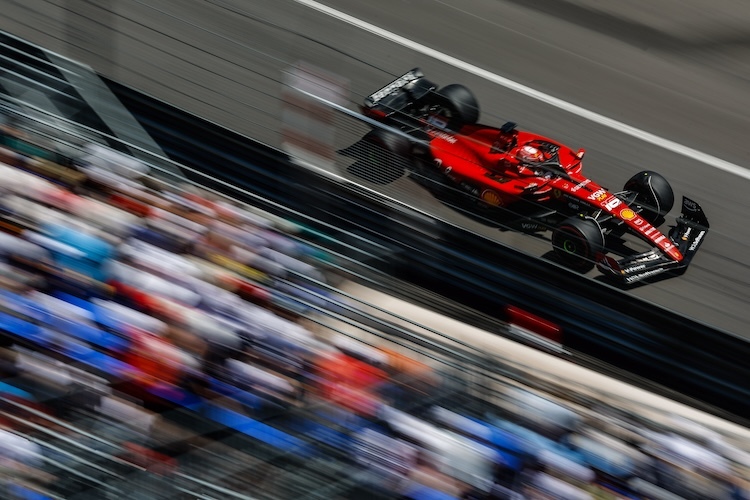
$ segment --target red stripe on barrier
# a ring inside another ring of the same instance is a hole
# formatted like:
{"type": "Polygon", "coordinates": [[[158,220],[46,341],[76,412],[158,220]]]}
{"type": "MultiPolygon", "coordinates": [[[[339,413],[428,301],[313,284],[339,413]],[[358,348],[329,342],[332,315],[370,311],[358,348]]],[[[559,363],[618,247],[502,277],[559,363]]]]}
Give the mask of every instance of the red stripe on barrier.
{"type": "Polygon", "coordinates": [[[562,330],[560,326],[552,322],[514,306],[508,305],[506,311],[508,322],[562,345],[562,330]]]}

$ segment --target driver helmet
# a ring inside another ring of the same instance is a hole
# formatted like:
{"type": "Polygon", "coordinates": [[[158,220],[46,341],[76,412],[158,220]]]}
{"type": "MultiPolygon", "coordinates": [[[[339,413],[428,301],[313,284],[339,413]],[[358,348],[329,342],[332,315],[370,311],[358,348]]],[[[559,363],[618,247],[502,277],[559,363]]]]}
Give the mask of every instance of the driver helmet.
{"type": "Polygon", "coordinates": [[[517,155],[519,159],[523,162],[529,162],[536,163],[544,161],[544,155],[541,150],[533,146],[529,145],[525,145],[518,149],[517,155]]]}

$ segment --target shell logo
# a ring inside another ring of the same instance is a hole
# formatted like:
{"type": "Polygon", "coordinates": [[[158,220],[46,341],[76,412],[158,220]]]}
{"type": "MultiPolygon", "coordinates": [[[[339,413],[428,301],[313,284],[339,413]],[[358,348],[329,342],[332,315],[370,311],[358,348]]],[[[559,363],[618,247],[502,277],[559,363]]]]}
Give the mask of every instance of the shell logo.
{"type": "Polygon", "coordinates": [[[627,209],[623,209],[620,213],[620,217],[624,220],[631,220],[635,218],[636,214],[632,209],[626,208],[627,209]]]}
{"type": "Polygon", "coordinates": [[[492,206],[501,206],[503,203],[502,198],[495,192],[491,190],[484,190],[480,196],[481,200],[488,204],[492,206]]]}

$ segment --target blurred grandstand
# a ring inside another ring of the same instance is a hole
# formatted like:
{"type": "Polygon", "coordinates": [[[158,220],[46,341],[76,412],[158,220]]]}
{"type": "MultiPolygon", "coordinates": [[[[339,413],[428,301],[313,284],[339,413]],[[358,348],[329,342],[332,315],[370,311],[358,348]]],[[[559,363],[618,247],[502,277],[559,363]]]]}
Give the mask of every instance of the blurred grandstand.
{"type": "Polygon", "coordinates": [[[609,394],[592,392],[435,331],[382,317],[380,308],[343,291],[344,283],[357,280],[357,265],[337,252],[335,244],[298,224],[191,184],[180,183],[155,160],[151,165],[104,146],[92,130],[4,105],[0,153],[3,181],[0,202],[0,324],[2,332],[0,399],[0,450],[3,498],[583,498],[653,498],[738,499],[750,496],[750,444],[735,433],[620,403],[609,394]]]}

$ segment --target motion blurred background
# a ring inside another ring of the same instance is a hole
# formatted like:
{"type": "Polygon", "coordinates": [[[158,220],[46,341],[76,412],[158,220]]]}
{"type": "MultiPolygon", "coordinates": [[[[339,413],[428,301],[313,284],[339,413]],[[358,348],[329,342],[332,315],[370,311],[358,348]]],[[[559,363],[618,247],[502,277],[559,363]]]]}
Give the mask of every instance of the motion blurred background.
{"type": "MultiPolygon", "coordinates": [[[[468,1],[455,5],[429,0],[368,2],[202,2],[113,0],[25,1],[4,4],[2,84],[6,96],[3,200],[5,275],[3,290],[5,453],[8,497],[106,498],[136,492],[144,498],[432,497],[529,498],[745,498],[749,465],[746,429],[676,407],[622,400],[616,391],[547,372],[534,362],[490,334],[456,338],[473,327],[401,317],[418,313],[360,285],[365,257],[354,263],[345,249],[299,221],[299,214],[251,207],[188,184],[174,145],[152,139],[149,126],[123,110],[97,74],[280,151],[289,137],[287,76],[302,61],[336,80],[344,106],[354,110],[366,95],[416,65],[442,84],[461,82],[477,93],[484,123],[512,121],[586,151],[587,172],[606,185],[619,186],[635,172],[650,167],[666,175],[677,192],[699,199],[711,221],[712,231],[686,276],[623,292],[737,337],[747,336],[748,301],[746,132],[748,7],[741,2],[625,2],[606,6],[594,1],[468,1]],[[516,83],[501,85],[470,70],[475,66],[516,83]],[[518,84],[554,96],[565,104],[519,92],[518,84]],[[13,35],[42,47],[28,49],[13,35]]],[[[385,184],[352,177],[346,159],[335,155],[325,172],[408,204],[413,209],[538,257],[548,252],[548,242],[498,230],[443,206],[407,177],[385,184]]],[[[333,150],[352,146],[368,129],[345,115],[332,113],[321,118],[333,150]]],[[[508,324],[482,317],[487,330],[511,336],[508,324]]],[[[176,114],[157,125],[181,130],[183,117],[176,114]]],[[[566,357],[555,337],[544,349],[566,357]]],[[[462,307],[431,297],[445,312],[462,307]]],[[[402,295],[430,294],[408,288],[402,295]]]]}

